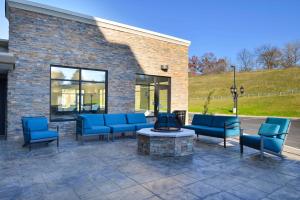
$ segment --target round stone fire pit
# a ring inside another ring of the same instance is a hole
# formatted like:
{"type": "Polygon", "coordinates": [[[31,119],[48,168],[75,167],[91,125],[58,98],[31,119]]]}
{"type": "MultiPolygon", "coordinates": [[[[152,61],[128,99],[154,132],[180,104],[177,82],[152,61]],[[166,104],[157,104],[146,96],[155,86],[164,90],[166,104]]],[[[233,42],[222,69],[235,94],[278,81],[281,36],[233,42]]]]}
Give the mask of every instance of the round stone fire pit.
{"type": "Polygon", "coordinates": [[[172,156],[182,156],[191,155],[193,152],[193,138],[195,134],[193,130],[183,129],[179,131],[167,132],[162,132],[152,131],[150,127],[137,131],[138,152],[142,154],[154,156],[161,156],[165,157],[172,156]]]}

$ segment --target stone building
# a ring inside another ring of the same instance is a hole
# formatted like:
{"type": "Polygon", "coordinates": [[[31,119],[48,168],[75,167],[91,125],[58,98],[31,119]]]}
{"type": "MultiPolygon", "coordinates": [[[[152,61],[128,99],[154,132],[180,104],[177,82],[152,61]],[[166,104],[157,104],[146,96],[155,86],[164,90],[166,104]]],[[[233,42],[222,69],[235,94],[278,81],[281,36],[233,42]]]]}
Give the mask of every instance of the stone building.
{"type": "Polygon", "coordinates": [[[5,109],[1,110],[5,123],[7,135],[21,132],[21,116],[47,116],[52,125],[59,124],[63,133],[75,131],[75,118],[78,113],[115,113],[144,112],[147,116],[152,117],[159,111],[188,110],[188,55],[189,41],[147,30],[123,24],[28,1],[14,0],[6,0],[6,16],[9,22],[9,40],[7,44],[7,56],[11,56],[11,67],[1,71],[1,79],[7,84],[2,84],[1,96],[5,109]]]}

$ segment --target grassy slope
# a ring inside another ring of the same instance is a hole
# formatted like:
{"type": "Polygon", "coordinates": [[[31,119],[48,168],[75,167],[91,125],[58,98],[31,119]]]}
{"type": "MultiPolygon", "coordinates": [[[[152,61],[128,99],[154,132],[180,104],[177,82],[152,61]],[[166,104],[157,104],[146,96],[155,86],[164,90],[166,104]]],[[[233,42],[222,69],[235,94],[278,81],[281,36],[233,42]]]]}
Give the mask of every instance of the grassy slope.
{"type": "MultiPolygon", "coordinates": [[[[277,70],[237,73],[237,80],[238,86],[243,85],[246,92],[251,94],[256,93],[283,92],[292,89],[296,89],[300,90],[300,68],[290,68],[292,69],[281,70],[277,70]]],[[[300,94],[294,94],[296,95],[282,96],[258,97],[243,97],[239,98],[239,110],[240,114],[249,115],[276,116],[281,116],[300,117],[300,94]]],[[[223,73],[225,74],[210,75],[191,77],[189,79],[189,111],[194,112],[202,112],[204,100],[194,98],[206,97],[209,91],[215,90],[214,96],[229,96],[230,94],[229,88],[232,84],[233,73],[223,73]]],[[[217,113],[230,114],[232,107],[232,99],[228,98],[220,100],[212,100],[210,106],[210,112],[217,113]]]]}

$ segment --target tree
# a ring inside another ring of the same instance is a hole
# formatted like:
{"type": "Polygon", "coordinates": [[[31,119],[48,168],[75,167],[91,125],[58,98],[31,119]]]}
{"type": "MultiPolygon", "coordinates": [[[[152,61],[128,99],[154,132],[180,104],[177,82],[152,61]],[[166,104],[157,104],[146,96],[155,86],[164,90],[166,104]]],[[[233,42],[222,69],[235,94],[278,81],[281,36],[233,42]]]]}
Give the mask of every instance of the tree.
{"type": "Polygon", "coordinates": [[[269,69],[273,69],[278,67],[279,65],[280,67],[281,57],[281,51],[276,47],[268,45],[264,45],[256,49],[257,59],[257,63],[261,65],[264,68],[269,69]]]}
{"type": "Polygon", "coordinates": [[[286,44],[282,51],[282,66],[286,68],[293,67],[297,66],[299,64],[300,58],[300,42],[293,42],[295,43],[290,43],[286,44]]]}
{"type": "Polygon", "coordinates": [[[213,53],[209,52],[210,53],[205,53],[201,58],[201,63],[203,71],[204,74],[217,73],[225,72],[227,68],[228,64],[227,60],[224,58],[220,58],[218,59],[213,53]]]}
{"type": "Polygon", "coordinates": [[[243,49],[238,53],[237,58],[238,61],[240,66],[240,70],[243,71],[251,71],[253,69],[255,61],[254,63],[254,56],[251,52],[244,48],[245,49],[243,49]]]}
{"type": "Polygon", "coordinates": [[[194,73],[202,73],[203,69],[202,67],[200,58],[197,56],[191,56],[193,57],[189,58],[189,64],[188,62],[189,72],[194,73]]]}

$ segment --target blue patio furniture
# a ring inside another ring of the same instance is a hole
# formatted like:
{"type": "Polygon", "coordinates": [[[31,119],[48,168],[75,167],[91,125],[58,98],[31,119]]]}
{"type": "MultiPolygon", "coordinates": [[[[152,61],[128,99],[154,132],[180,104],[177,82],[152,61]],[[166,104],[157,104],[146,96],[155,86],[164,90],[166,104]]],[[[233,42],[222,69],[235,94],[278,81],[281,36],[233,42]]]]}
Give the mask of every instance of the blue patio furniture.
{"type": "Polygon", "coordinates": [[[102,136],[106,136],[108,142],[109,141],[110,129],[110,127],[106,126],[105,125],[104,118],[103,114],[80,114],[82,115],[78,115],[77,119],[76,128],[76,140],[78,140],[78,135],[82,136],[81,137],[81,142],[84,143],[84,137],[93,136],[99,136],[99,140],[101,137],[102,136]]]}
{"type": "Polygon", "coordinates": [[[238,117],[228,116],[221,116],[209,115],[195,114],[192,121],[192,123],[193,124],[184,126],[184,128],[195,130],[195,134],[196,134],[198,139],[198,135],[210,136],[212,137],[223,138],[224,142],[224,148],[226,148],[226,139],[230,137],[235,137],[240,135],[240,120],[238,117]]]}
{"type": "Polygon", "coordinates": [[[257,135],[244,135],[242,130],[240,136],[240,151],[242,155],[243,153],[243,146],[247,146],[255,149],[260,150],[261,158],[262,159],[264,155],[264,152],[268,153],[282,157],[282,153],[283,149],[289,130],[291,122],[290,119],[282,118],[267,118],[265,122],[261,126],[259,130],[257,135]]]}
{"type": "Polygon", "coordinates": [[[113,141],[114,139],[114,135],[117,133],[134,132],[135,132],[135,125],[133,124],[129,124],[127,123],[126,114],[105,114],[104,117],[105,121],[105,125],[111,128],[112,138],[113,141]]]}
{"type": "Polygon", "coordinates": [[[39,117],[22,117],[22,124],[24,140],[24,144],[23,147],[27,146],[28,145],[29,146],[29,150],[31,150],[31,145],[34,143],[39,143],[43,142],[48,143],[56,140],[57,142],[57,147],[59,147],[59,128],[57,125],[56,131],[49,130],[48,123],[48,121],[46,117],[41,116],[39,117]]]}
{"type": "Polygon", "coordinates": [[[135,127],[135,131],[137,131],[144,128],[153,128],[154,124],[155,123],[147,123],[147,121],[145,115],[142,113],[130,113],[125,116],[127,116],[127,120],[128,124],[133,124],[135,127]]]}

